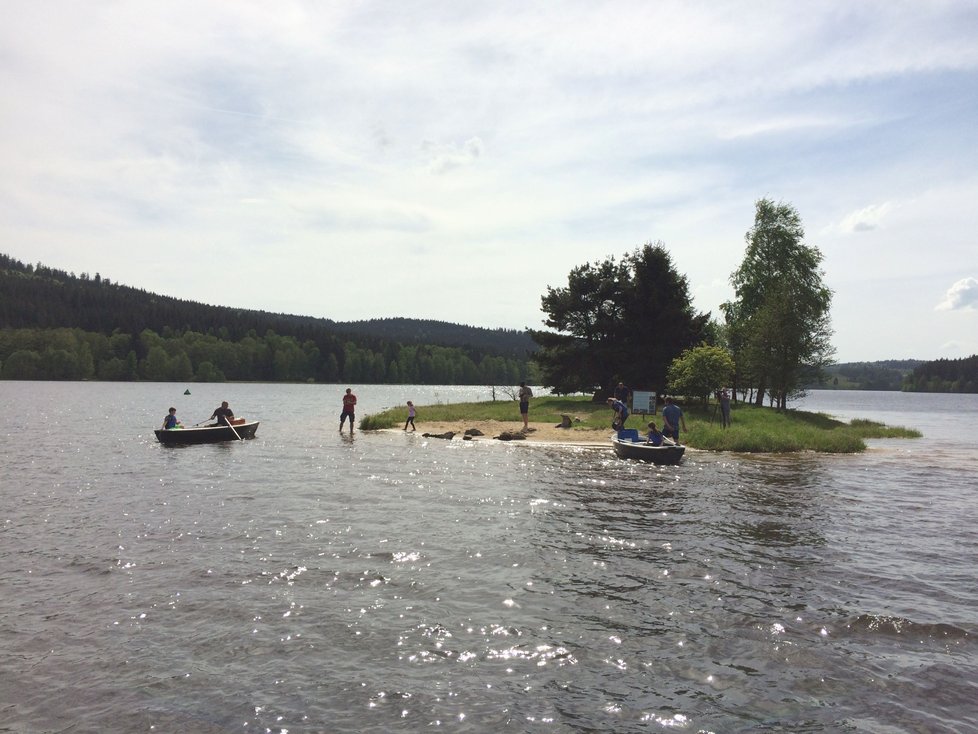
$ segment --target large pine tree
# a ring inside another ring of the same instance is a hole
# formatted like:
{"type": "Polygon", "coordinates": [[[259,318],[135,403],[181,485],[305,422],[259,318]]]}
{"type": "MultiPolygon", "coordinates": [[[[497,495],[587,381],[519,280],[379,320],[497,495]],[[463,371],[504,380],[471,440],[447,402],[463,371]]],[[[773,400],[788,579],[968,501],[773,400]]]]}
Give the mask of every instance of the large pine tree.
{"type": "Polygon", "coordinates": [[[593,265],[589,263],[576,267],[569,273],[567,286],[557,288],[549,287],[542,299],[542,309],[548,316],[545,322],[553,331],[530,331],[531,335],[541,348],[533,357],[540,367],[543,384],[563,393],[598,390],[607,395],[619,379],[636,388],[659,390],[664,389],[668,364],[684,350],[702,340],[709,314],[695,314],[685,276],[677,272],[669,254],[661,243],[649,243],[618,260],[613,257],[593,265]]]}

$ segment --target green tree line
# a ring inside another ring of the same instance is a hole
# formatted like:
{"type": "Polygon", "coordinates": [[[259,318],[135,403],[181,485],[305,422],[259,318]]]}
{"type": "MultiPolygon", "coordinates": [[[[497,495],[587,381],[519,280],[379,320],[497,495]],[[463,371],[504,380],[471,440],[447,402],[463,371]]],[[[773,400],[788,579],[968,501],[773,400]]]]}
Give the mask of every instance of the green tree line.
{"type": "Polygon", "coordinates": [[[440,322],[409,319],[381,319],[344,323],[323,319],[207,305],[154,294],[83,273],[79,276],[42,265],[29,265],[0,253],[0,379],[68,379],[214,381],[233,380],[457,384],[512,384],[535,377],[529,357],[534,345],[526,332],[484,329],[440,322]]]}
{"type": "Polygon", "coordinates": [[[201,382],[239,381],[340,382],[408,384],[515,384],[528,377],[524,360],[487,354],[477,358],[462,348],[427,345],[399,345],[391,343],[378,350],[348,340],[339,353],[322,351],[314,341],[279,335],[270,330],[260,337],[252,331],[236,341],[209,334],[165,328],[161,334],[147,328],[135,335],[117,331],[109,335],[68,328],[53,329],[0,329],[0,375],[3,379],[196,381],[201,382]]]}
{"type": "Polygon", "coordinates": [[[134,334],[148,328],[159,333],[168,328],[218,334],[222,339],[236,341],[253,331],[262,334],[270,329],[278,334],[295,337],[301,341],[312,340],[324,351],[340,351],[347,340],[366,343],[375,348],[388,342],[404,344],[431,344],[460,347],[482,353],[524,358],[536,348],[526,331],[480,328],[439,321],[402,318],[382,318],[350,322],[204,304],[169,297],[114,283],[97,273],[76,275],[40,264],[25,264],[0,252],[0,328],[79,328],[85,331],[107,334],[117,331],[134,334]]]}
{"type": "Polygon", "coordinates": [[[882,360],[884,361],[839,363],[827,366],[820,377],[805,385],[806,388],[851,390],[902,391],[904,380],[916,366],[922,364],[923,360],[882,360]]]}
{"type": "Polygon", "coordinates": [[[953,360],[943,359],[926,362],[916,367],[904,380],[903,390],[912,392],[978,393],[978,354],[966,358],[953,360]]]}

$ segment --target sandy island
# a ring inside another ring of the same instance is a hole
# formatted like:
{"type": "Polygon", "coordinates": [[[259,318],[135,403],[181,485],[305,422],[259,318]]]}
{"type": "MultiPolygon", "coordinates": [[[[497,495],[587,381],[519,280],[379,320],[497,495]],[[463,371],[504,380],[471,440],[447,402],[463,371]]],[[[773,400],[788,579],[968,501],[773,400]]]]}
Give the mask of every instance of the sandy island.
{"type": "MultiPolygon", "coordinates": [[[[524,434],[526,442],[554,444],[591,446],[596,445],[608,446],[612,432],[610,428],[600,429],[576,427],[568,428],[560,428],[552,424],[530,421],[528,431],[524,434]]],[[[455,433],[453,440],[462,440],[466,430],[475,428],[482,432],[483,436],[474,436],[472,440],[479,441],[493,440],[503,433],[520,433],[522,429],[522,421],[470,420],[468,421],[418,421],[416,435],[420,436],[425,433],[434,434],[455,433]]],[[[402,429],[384,429],[390,431],[399,431],[402,429]]]]}

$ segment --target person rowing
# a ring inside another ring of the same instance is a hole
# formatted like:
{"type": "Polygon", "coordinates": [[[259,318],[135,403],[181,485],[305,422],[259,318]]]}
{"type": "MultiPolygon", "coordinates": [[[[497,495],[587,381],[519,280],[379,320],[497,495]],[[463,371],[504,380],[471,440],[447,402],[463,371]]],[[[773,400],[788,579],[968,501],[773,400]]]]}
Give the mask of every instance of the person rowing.
{"type": "Polygon", "coordinates": [[[235,418],[233,412],[230,408],[227,401],[223,401],[220,407],[216,408],[210,417],[212,419],[216,418],[217,422],[213,425],[231,425],[231,421],[235,418]]]}

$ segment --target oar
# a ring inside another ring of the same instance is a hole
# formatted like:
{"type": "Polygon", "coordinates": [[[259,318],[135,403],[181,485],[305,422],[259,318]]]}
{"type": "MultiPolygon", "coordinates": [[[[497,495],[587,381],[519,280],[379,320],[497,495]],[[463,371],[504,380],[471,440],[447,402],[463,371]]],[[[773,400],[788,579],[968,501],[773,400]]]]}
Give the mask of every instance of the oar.
{"type": "Polygon", "coordinates": [[[230,427],[232,431],[238,440],[243,440],[237,432],[236,430],[229,419],[227,419],[226,418],[228,427],[230,427]]]}

